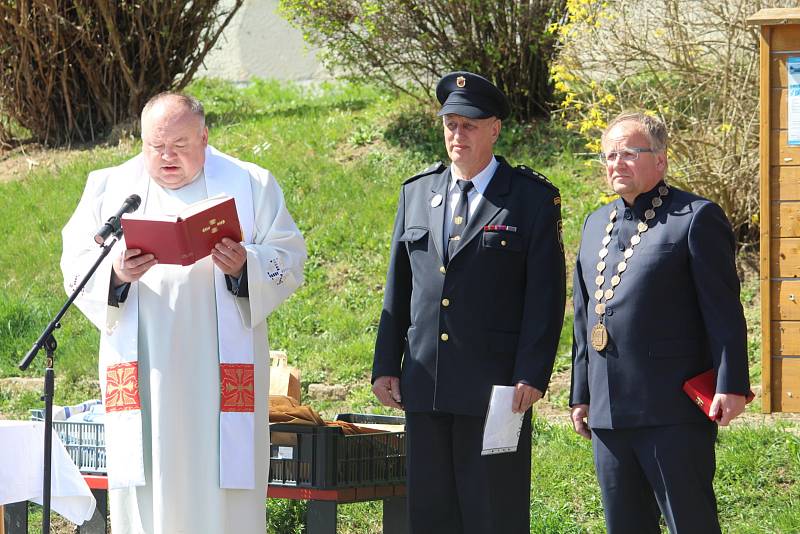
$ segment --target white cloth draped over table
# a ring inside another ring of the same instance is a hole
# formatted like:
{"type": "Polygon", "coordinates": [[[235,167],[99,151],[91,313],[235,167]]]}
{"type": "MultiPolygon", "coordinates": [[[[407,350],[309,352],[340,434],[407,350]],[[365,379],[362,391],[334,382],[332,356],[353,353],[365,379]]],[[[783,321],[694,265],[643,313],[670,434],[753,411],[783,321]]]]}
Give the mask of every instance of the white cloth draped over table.
{"type": "MultiPolygon", "coordinates": [[[[0,506],[28,500],[42,505],[44,426],[43,422],[11,421],[0,421],[0,506]]],[[[51,509],[70,521],[79,525],[90,519],[94,513],[96,502],[88,486],[58,436],[54,432],[52,440],[51,487],[51,509]]]]}
{"type": "Polygon", "coordinates": [[[91,173],[80,205],[63,231],[64,247],[62,265],[68,290],[98,254],[91,238],[98,227],[133,192],[143,197],[141,210],[150,215],[173,214],[189,204],[223,191],[235,197],[245,236],[249,298],[236,298],[224,287],[224,278],[208,256],[191,266],[157,265],[132,285],[126,301],[118,308],[107,306],[112,257],[124,249],[124,243],[117,244],[76,303],[101,331],[100,381],[105,378],[105,367],[117,362],[112,355],[122,352],[118,337],[127,337],[121,345],[133,348],[133,361],[137,361],[141,420],[141,447],[132,452],[128,433],[107,431],[110,485],[120,488],[109,491],[113,533],[162,534],[205,532],[236,533],[265,532],[265,489],[267,482],[269,436],[267,430],[268,369],[267,316],[301,284],[306,253],[303,239],[285,206],[281,190],[270,172],[208,149],[204,169],[194,182],[177,190],[162,189],[144,174],[140,156],[118,167],[91,173]],[[220,412],[220,369],[230,332],[238,332],[233,342],[241,350],[243,338],[253,363],[254,408],[250,413],[220,412]],[[223,444],[246,445],[247,454],[227,458],[219,440],[222,420],[223,444]],[[139,480],[126,463],[141,462],[144,480],[139,480]],[[224,478],[233,476],[238,483],[226,486],[224,478]],[[114,485],[114,470],[124,473],[114,485]],[[255,425],[240,424],[248,416],[255,425]],[[132,323],[135,329],[132,334],[125,333],[132,323]]]}

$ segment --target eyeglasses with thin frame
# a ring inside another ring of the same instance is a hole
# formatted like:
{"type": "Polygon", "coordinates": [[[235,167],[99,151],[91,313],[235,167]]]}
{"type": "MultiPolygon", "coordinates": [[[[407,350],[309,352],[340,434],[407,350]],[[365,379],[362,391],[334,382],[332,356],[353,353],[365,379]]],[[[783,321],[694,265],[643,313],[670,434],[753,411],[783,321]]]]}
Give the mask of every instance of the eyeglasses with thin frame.
{"type": "Polygon", "coordinates": [[[621,161],[630,162],[637,160],[640,153],[651,153],[655,150],[648,148],[638,148],[634,147],[632,148],[626,148],[622,150],[605,153],[599,153],[599,159],[603,164],[612,163],[619,157],[621,161]]]}

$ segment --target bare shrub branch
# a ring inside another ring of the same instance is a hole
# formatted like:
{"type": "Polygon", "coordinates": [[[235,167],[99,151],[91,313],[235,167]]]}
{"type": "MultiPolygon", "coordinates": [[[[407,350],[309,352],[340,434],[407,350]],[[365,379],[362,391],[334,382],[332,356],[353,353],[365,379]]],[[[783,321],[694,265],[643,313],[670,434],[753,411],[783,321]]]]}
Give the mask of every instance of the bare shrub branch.
{"type": "Polygon", "coordinates": [[[230,7],[220,7],[220,0],[182,0],[167,2],[156,0],[17,0],[0,3],[0,112],[6,120],[0,122],[0,140],[11,139],[10,123],[15,122],[30,131],[34,139],[45,144],[56,144],[91,141],[106,133],[116,124],[136,117],[149,97],[163,90],[183,88],[190,82],[203,60],[244,0],[235,0],[230,7]]]}

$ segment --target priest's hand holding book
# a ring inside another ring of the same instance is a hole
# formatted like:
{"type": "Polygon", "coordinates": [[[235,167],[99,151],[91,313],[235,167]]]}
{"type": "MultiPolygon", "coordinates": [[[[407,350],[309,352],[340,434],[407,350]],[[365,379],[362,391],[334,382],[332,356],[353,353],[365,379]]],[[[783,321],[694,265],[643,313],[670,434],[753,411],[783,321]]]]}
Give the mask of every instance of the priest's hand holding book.
{"type": "Polygon", "coordinates": [[[236,242],[229,238],[225,237],[221,242],[216,244],[214,249],[211,252],[212,260],[217,267],[225,274],[226,274],[238,279],[241,275],[247,258],[247,252],[244,246],[240,243],[236,242]]]}
{"type": "Polygon", "coordinates": [[[139,280],[151,267],[158,263],[154,255],[150,253],[143,254],[141,249],[125,249],[114,261],[112,271],[112,285],[116,287],[139,280]]]}
{"type": "Polygon", "coordinates": [[[136,281],[156,263],[188,266],[211,254],[213,263],[225,274],[237,278],[241,276],[247,257],[246,249],[240,242],[243,238],[234,198],[224,195],[218,195],[187,206],[178,215],[162,216],[135,214],[125,214],[121,219],[127,250],[114,262],[113,279],[115,285],[136,281]]]}

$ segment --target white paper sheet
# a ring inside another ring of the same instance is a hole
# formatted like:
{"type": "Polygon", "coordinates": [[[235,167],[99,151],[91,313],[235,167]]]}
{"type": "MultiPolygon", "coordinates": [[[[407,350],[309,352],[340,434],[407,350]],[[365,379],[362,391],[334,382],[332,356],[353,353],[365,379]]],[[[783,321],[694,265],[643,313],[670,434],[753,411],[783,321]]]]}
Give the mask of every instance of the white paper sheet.
{"type": "Polygon", "coordinates": [[[524,413],[513,413],[512,408],[515,387],[494,385],[492,391],[484,428],[483,445],[481,455],[487,455],[513,452],[517,450],[524,413]]]}

